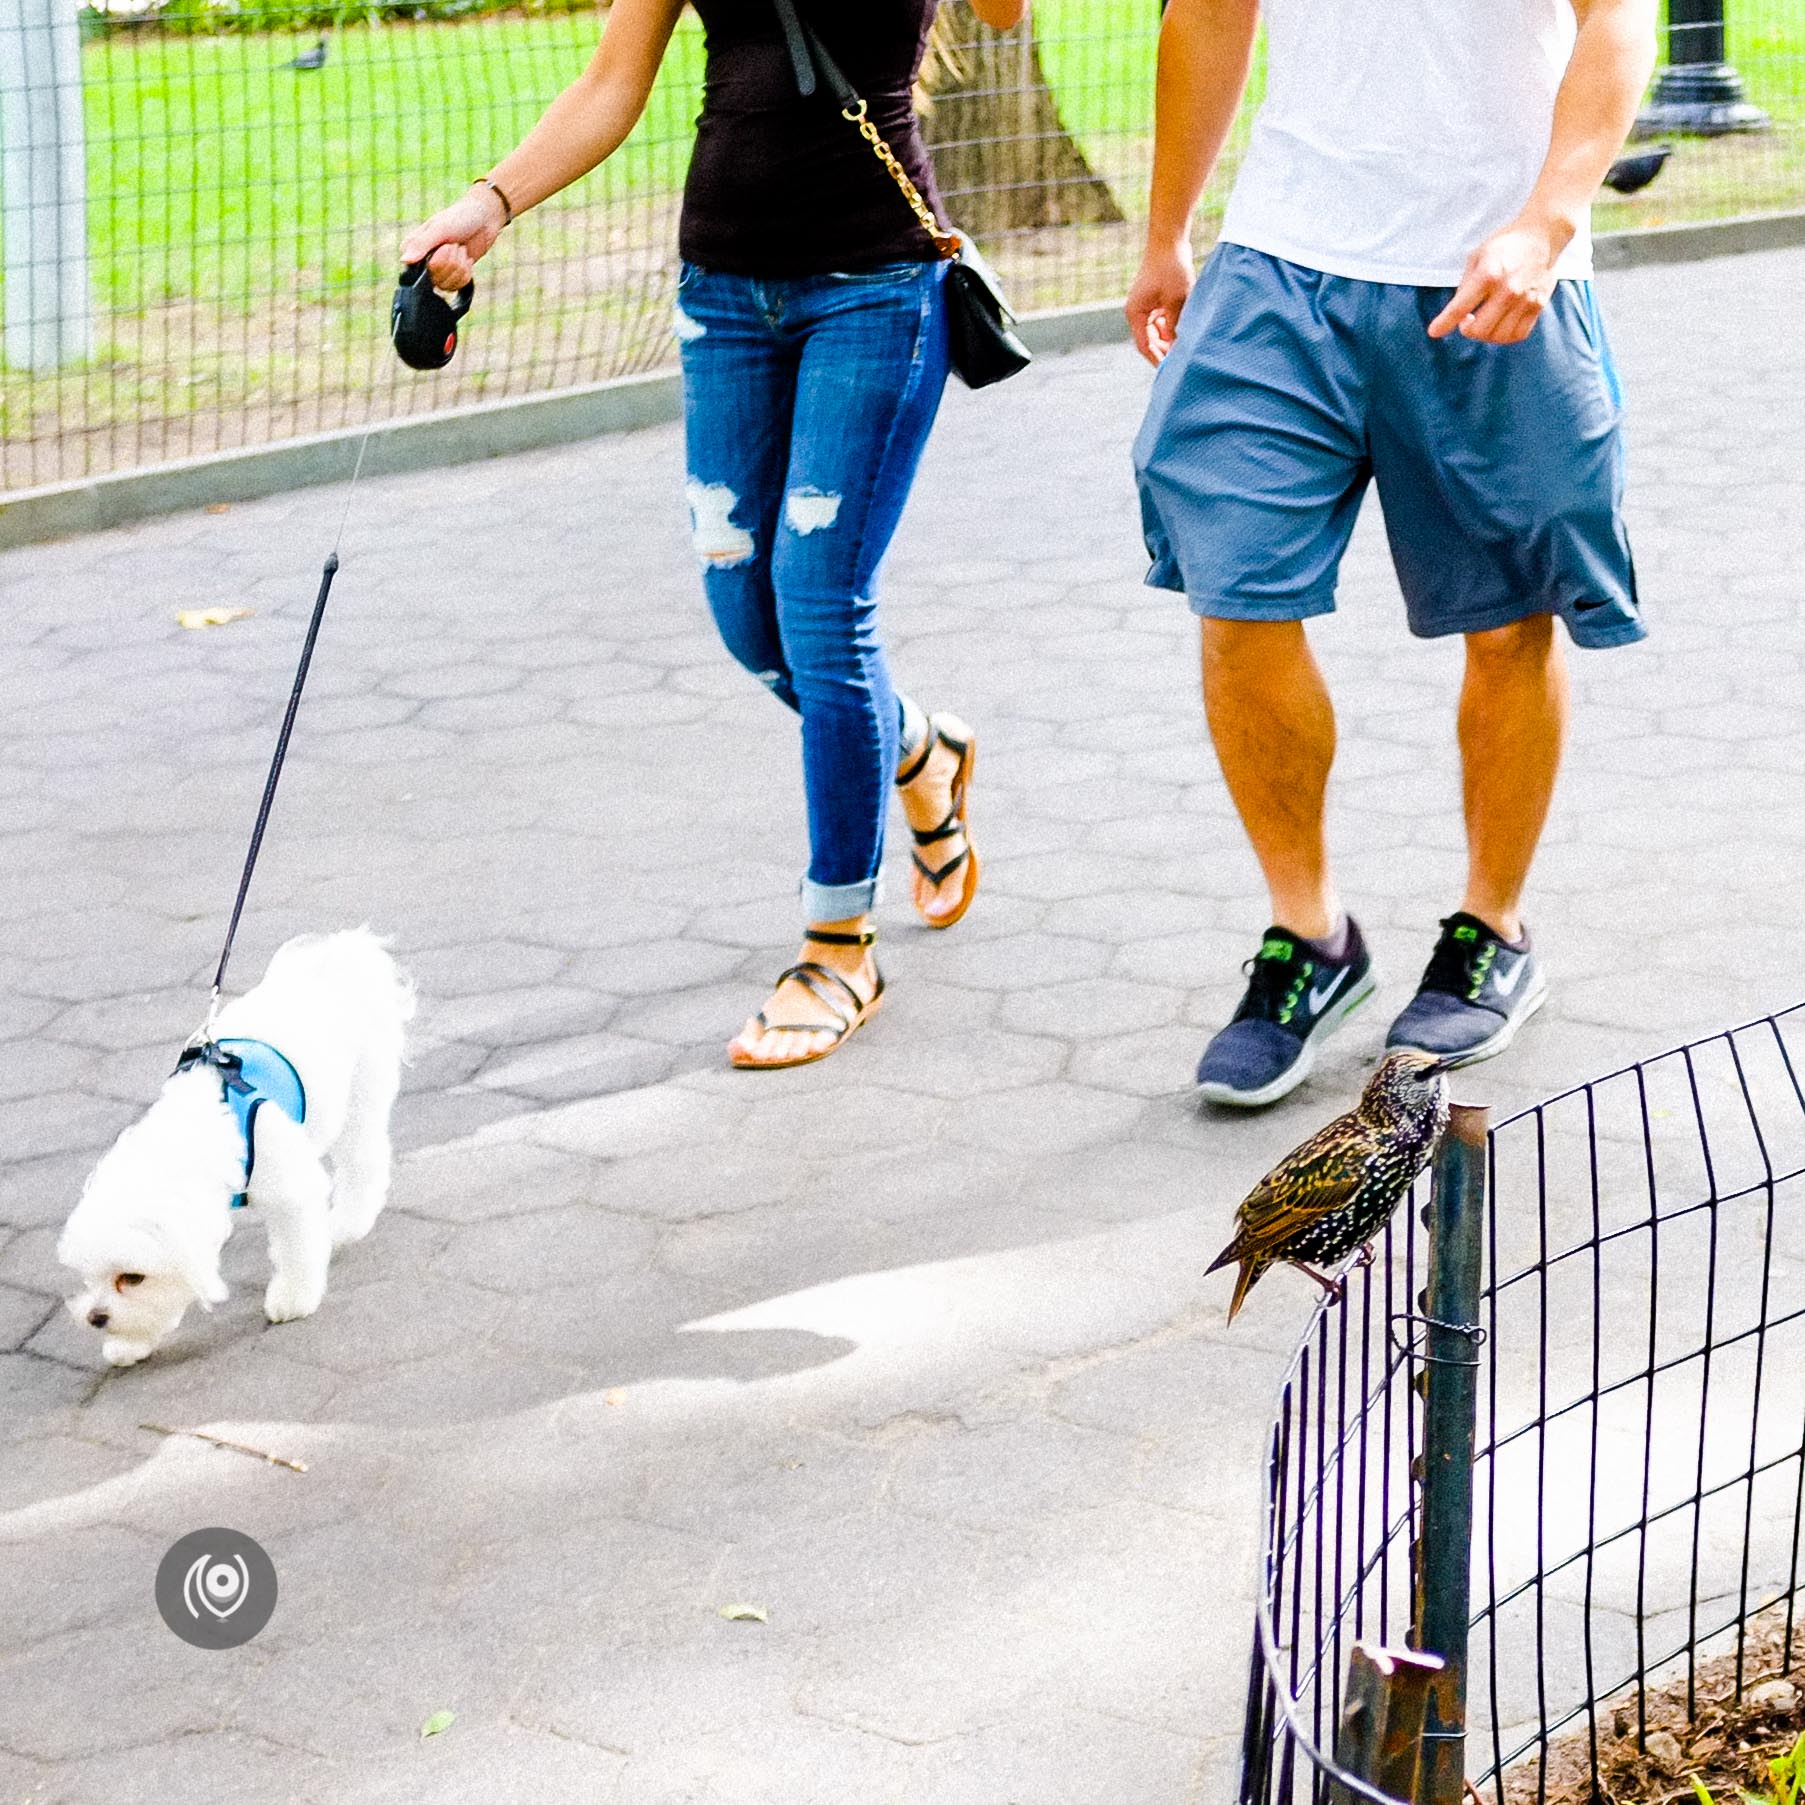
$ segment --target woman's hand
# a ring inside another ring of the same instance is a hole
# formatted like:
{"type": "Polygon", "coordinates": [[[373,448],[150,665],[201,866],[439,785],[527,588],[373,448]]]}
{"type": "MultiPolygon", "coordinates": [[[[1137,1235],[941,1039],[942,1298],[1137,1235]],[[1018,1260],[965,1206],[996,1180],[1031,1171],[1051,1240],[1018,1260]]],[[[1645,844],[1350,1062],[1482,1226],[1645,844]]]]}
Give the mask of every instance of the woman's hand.
{"type": "Polygon", "coordinates": [[[473,279],[475,263],[495,244],[506,222],[506,210],[494,189],[479,185],[415,229],[402,241],[401,258],[408,267],[430,256],[429,271],[434,288],[450,293],[468,286],[473,279]]]}
{"type": "Polygon", "coordinates": [[[1178,320],[1195,280],[1187,245],[1165,247],[1149,246],[1128,296],[1125,311],[1136,348],[1146,360],[1157,366],[1169,351],[1177,333],[1178,320]]]}

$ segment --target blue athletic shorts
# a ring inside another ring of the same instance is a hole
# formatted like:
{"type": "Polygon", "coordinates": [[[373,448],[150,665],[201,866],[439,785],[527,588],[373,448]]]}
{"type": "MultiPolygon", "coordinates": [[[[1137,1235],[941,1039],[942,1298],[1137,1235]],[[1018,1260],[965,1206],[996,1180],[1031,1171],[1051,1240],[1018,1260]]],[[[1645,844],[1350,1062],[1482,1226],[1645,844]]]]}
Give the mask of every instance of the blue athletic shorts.
{"type": "Polygon", "coordinates": [[[1153,586],[1185,592],[1197,614],[1229,620],[1294,620],[1333,610],[1338,567],[1369,479],[1375,479],[1412,633],[1425,637],[1490,630],[1536,614],[1559,613],[1577,644],[1601,648],[1644,638],[1623,520],[1622,396],[1590,284],[1564,280],[1527,341],[1503,347],[1425,333],[1453,291],[1339,278],[1226,243],[1214,251],[1183,311],[1175,345],[1159,370],[1134,454],[1153,586]]]}

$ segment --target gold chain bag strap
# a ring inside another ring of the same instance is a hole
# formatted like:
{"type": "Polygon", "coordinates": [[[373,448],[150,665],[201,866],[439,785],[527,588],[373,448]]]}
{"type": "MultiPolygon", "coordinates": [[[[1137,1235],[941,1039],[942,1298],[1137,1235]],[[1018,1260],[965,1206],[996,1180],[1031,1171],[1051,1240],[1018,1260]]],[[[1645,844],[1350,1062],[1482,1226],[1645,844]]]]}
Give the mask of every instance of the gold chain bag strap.
{"type": "Polygon", "coordinates": [[[799,92],[806,100],[817,92],[818,80],[825,83],[844,118],[860,132],[942,257],[948,261],[947,292],[950,360],[954,371],[969,388],[980,388],[1012,376],[1028,365],[1031,355],[1015,330],[1016,320],[994,272],[962,235],[942,225],[872,120],[866,100],[859,95],[810,26],[798,17],[793,0],[772,0],[783,28],[799,92]]]}
{"type": "Polygon", "coordinates": [[[842,116],[853,123],[898,187],[920,223],[944,259],[958,259],[965,246],[961,236],[942,227],[915,184],[869,117],[867,101],[855,95],[851,104],[842,106],[842,116]]]}

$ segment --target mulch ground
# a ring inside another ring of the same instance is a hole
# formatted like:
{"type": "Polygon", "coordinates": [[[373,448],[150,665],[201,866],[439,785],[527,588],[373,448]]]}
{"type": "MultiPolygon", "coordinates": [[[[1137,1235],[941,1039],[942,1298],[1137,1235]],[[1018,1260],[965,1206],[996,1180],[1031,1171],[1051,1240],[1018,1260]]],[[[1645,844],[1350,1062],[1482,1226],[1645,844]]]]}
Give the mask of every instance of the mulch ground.
{"type": "Polygon", "coordinates": [[[1539,1794],[1540,1763],[1525,1761],[1506,1775],[1506,1805],[1581,1805],[1696,1805],[1695,1775],[1722,1805],[1741,1799],[1741,1789],[1763,1795],[1770,1787],[1769,1761],[1790,1751],[1805,1729],[1805,1623],[1795,1623],[1790,1663],[1786,1660],[1784,1612],[1772,1611],[1751,1621],[1744,1651],[1742,1694],[1737,1699],[1735,1648],[1699,1662],[1694,1689],[1696,1716],[1688,1719],[1686,1673],[1650,1688],[1646,1698],[1646,1738],[1640,1742],[1636,1693],[1607,1702],[1598,1712],[1598,1791],[1592,1789],[1588,1734],[1583,1726],[1557,1739],[1549,1748],[1547,1793],[1539,1794]]]}

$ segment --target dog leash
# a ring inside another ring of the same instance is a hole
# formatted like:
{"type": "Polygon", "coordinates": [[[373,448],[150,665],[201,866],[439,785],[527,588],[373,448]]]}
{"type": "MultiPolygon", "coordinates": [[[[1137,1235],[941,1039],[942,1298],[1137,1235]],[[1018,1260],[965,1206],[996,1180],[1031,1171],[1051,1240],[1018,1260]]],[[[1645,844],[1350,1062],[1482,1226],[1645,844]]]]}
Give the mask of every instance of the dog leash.
{"type": "MultiPolygon", "coordinates": [[[[272,808],[332,587],[340,566],[340,549],[375,421],[370,421],[362,433],[335,540],[326,559],[277,741],[268,771],[221,952],[212,982],[205,1022],[185,1047],[182,1064],[207,1063],[231,1075],[239,1063],[219,1047],[213,1035],[226,973],[272,808]]],[[[390,339],[398,354],[411,368],[427,370],[445,367],[456,350],[458,327],[474,300],[474,282],[458,293],[456,305],[441,300],[426,276],[426,260],[404,268],[390,310],[390,339]]]]}
{"type": "Polygon", "coordinates": [[[210,1045],[226,972],[277,789],[333,582],[339,569],[342,538],[371,430],[365,427],[338,532],[325,563],[286,708],[262,794],[223,945],[211,987],[207,1017],[202,1033],[202,1043],[210,1045]]]}

